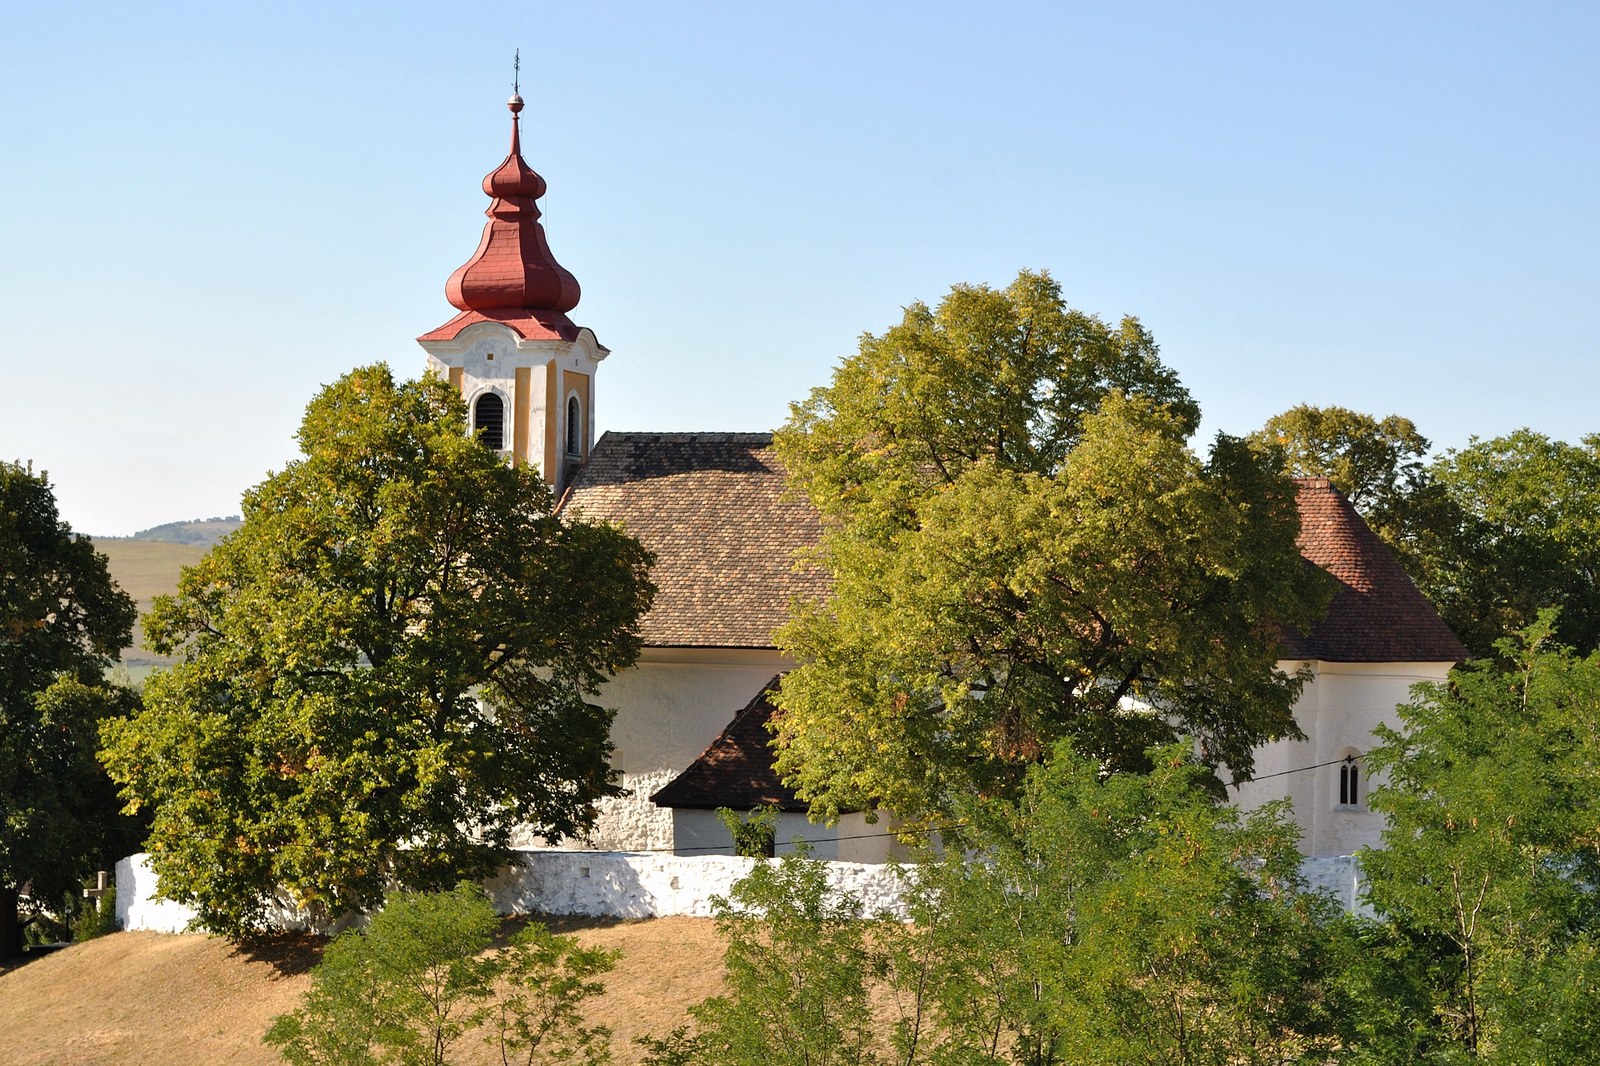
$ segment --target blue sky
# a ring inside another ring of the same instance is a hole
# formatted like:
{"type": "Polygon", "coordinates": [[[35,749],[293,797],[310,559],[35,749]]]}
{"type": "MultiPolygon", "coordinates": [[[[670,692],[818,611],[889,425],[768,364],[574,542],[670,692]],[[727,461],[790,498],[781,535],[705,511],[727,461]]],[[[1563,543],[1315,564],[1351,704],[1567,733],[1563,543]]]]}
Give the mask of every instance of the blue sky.
{"type": "Polygon", "coordinates": [[[291,457],[298,416],[318,385],[377,359],[415,376],[423,362],[413,338],[450,317],[442,283],[475,247],[487,204],[477,182],[504,157],[512,49],[524,53],[525,156],[550,182],[543,204],[551,248],[584,286],[575,317],[613,350],[596,384],[601,429],[768,429],[856,345],[915,299],[935,300],[955,282],[1006,283],[1021,266],[1051,269],[1074,305],[1112,319],[1134,313],[1150,328],[1206,412],[1202,435],[1246,432],[1297,401],[1407,414],[1442,448],[1527,425],[1570,441],[1600,429],[1599,169],[1600,17],[1593,6],[1330,4],[732,4],[0,5],[0,453],[49,468],[66,518],[78,529],[111,536],[165,521],[236,512],[239,492],[291,457]]]}

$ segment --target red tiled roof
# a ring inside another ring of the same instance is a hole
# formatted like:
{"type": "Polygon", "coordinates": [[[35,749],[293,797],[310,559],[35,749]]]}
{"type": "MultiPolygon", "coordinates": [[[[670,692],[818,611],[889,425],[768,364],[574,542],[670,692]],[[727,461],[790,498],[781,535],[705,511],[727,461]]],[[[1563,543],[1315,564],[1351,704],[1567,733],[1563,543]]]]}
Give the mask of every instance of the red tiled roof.
{"type": "Polygon", "coordinates": [[[772,738],[766,727],[776,710],[768,698],[777,688],[780,678],[774,677],[734,718],[724,730],[688,768],[650,797],[658,807],[693,809],[713,809],[724,806],[741,812],[773,803],[786,811],[804,811],[808,809],[779,779],[773,767],[774,756],[769,744],[772,738]]]}
{"type": "Polygon", "coordinates": [[[651,575],[659,588],[653,608],[641,622],[646,645],[772,648],[772,632],[785,621],[791,595],[817,597],[826,594],[826,575],[818,569],[794,571],[794,552],[817,544],[821,523],[808,502],[784,498],[785,474],[771,446],[771,433],[605,433],[573,482],[562,508],[620,523],[658,556],[651,575]]]}
{"type": "MultiPolygon", "coordinates": [[[[820,597],[827,593],[827,576],[820,570],[793,571],[794,553],[817,544],[821,527],[814,509],[804,500],[785,498],[785,477],[767,433],[606,433],[577,477],[563,507],[621,523],[657,555],[655,605],[641,625],[648,646],[772,647],[772,632],[785,621],[790,596],[820,597]]],[[[1344,662],[1455,662],[1468,653],[1354,508],[1326,479],[1301,479],[1298,500],[1302,519],[1301,554],[1340,582],[1327,615],[1307,636],[1285,631],[1286,658],[1344,662]]]]}
{"type": "Polygon", "coordinates": [[[1305,638],[1294,632],[1284,632],[1290,658],[1339,662],[1457,662],[1468,657],[1464,647],[1346,498],[1324,478],[1300,478],[1298,498],[1302,527],[1298,542],[1303,557],[1331,574],[1340,583],[1326,615],[1305,638]]]}

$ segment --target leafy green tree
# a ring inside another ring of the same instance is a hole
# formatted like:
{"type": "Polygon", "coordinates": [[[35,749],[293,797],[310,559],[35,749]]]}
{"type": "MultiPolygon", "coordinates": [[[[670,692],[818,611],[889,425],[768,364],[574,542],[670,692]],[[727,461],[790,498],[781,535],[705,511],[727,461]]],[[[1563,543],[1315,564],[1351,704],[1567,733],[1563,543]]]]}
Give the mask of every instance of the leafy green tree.
{"type": "Polygon", "coordinates": [[[485,1026],[504,1063],[580,1062],[595,1065],[609,1060],[609,1028],[583,1026],[581,1004],[604,990],[593,978],[614,968],[617,953],[579,947],[573,938],[552,936],[542,924],[530,924],[497,953],[487,955],[501,922],[480,887],[465,883],[448,892],[395,894],[364,928],[344,931],[330,943],[297,1010],[277,1017],[263,1039],[296,1066],[363,1066],[385,1062],[402,1066],[445,1066],[459,1040],[485,1026]]]}
{"type": "Polygon", "coordinates": [[[490,994],[490,976],[476,957],[489,948],[500,921],[479,887],[464,884],[451,892],[398,895],[373,916],[366,930],[349,930],[334,939],[312,973],[312,983],[299,1010],[277,1017],[264,1038],[295,1065],[393,1062],[407,1066],[443,1066],[455,1041],[482,1021],[482,1003],[490,994]]]}
{"type": "Polygon", "coordinates": [[[756,858],[766,858],[775,856],[777,832],[781,811],[775,804],[753,809],[745,819],[729,808],[717,808],[715,814],[732,836],[734,855],[756,858]]]}
{"type": "Polygon", "coordinates": [[[493,959],[492,971],[503,987],[489,1011],[490,1035],[485,1039],[497,1046],[504,1064],[569,1063],[598,1064],[610,1061],[611,1028],[602,1025],[584,1026],[583,1006],[586,1001],[605,992],[603,984],[593,979],[613,970],[621,952],[581,948],[574,937],[554,936],[542,925],[535,922],[513,937],[509,945],[493,959]]]}
{"type": "Polygon", "coordinates": [[[1600,435],[1589,436],[1577,447],[1525,429],[1448,453],[1432,465],[1431,477],[1454,506],[1452,511],[1422,510],[1429,522],[1415,522],[1432,532],[1422,544],[1419,584],[1476,657],[1495,655],[1498,641],[1533,624],[1541,607],[1561,608],[1552,636],[1583,654],[1600,648],[1600,435]]]}
{"type": "Polygon", "coordinates": [[[297,437],[303,456],[244,495],[244,525],[183,574],[177,596],[158,599],[145,628],[153,649],[182,654],[182,662],[147,682],[143,712],[105,728],[105,760],[133,810],[156,807],[149,848],[163,895],[195,907],[205,928],[236,935],[262,927],[267,902],[280,888],[314,915],[329,917],[373,906],[391,883],[428,890],[486,876],[509,860],[512,831],[523,824],[553,841],[591,827],[595,800],[616,794],[609,767],[611,713],[587,701],[606,676],[631,664],[639,648],[637,623],[654,595],[643,546],[614,527],[554,516],[550,492],[535,469],[511,467],[465,433],[465,407],[458,393],[437,378],[398,383],[379,365],[354,371],[322,391],[310,405],[297,437]]]}
{"type": "Polygon", "coordinates": [[[894,970],[899,988],[921,1004],[903,1013],[897,1040],[901,1062],[1046,1064],[1067,1062],[1264,1064],[1323,1063],[1347,1041],[1343,984],[1349,923],[1330,900],[1309,891],[1300,877],[1297,832],[1284,806],[1267,806],[1247,816],[1215,802],[1205,789],[1208,772],[1182,744],[1156,750],[1151,774],[1106,773],[1103,762],[1080,755],[1064,742],[1053,760],[1032,769],[1020,803],[977,803],[964,834],[984,861],[968,861],[958,852],[919,864],[910,906],[915,923],[901,931],[894,970]]]}
{"type": "Polygon", "coordinates": [[[1392,1013],[1371,1040],[1376,1061],[1537,1063],[1590,1063],[1600,1033],[1600,774],[1600,654],[1581,659],[1552,643],[1554,612],[1546,610],[1520,641],[1505,640],[1500,650],[1510,668],[1482,660],[1454,672],[1448,685],[1418,685],[1413,701],[1400,709],[1402,729],[1379,731],[1383,743],[1367,755],[1374,774],[1388,777],[1370,796],[1370,806],[1387,818],[1383,847],[1362,853],[1372,901],[1387,921],[1380,975],[1409,994],[1388,997],[1409,1007],[1392,1013]]]}
{"type": "Polygon", "coordinates": [[[778,768],[820,817],[885,807],[907,817],[946,812],[966,792],[1015,793],[1025,769],[1066,736],[1116,769],[1148,768],[1147,749],[1181,735],[1195,739],[1207,760],[1248,774],[1256,744],[1300,734],[1290,711],[1303,682],[1278,671],[1282,626],[1306,626],[1324,610],[1332,588],[1298,556],[1296,490],[1277,457],[1220,436],[1205,461],[1185,446],[1200,412],[1133,318],[1115,328],[1065,306],[1053,279],[1026,271],[1004,290],[959,285],[934,310],[917,303],[883,336],[867,335],[827,386],[796,407],[776,443],[794,485],[817,505],[825,525],[817,560],[834,579],[827,602],[800,604],[777,640],[800,664],[782,682],[778,768]]]}
{"type": "Polygon", "coordinates": [[[1302,404],[1271,418],[1262,429],[1248,438],[1257,447],[1278,446],[1287,458],[1289,472],[1299,477],[1326,477],[1364,514],[1375,512],[1407,489],[1424,472],[1424,460],[1432,446],[1409,419],[1394,414],[1382,419],[1338,406],[1320,407],[1302,404]]]}
{"type": "Polygon", "coordinates": [[[21,951],[24,925],[40,916],[42,907],[79,891],[85,878],[138,848],[142,826],[119,815],[115,788],[95,759],[99,722],[128,713],[137,699],[131,692],[105,684],[102,673],[129,641],[137,612],[133,601],[111,581],[105,557],[60,519],[48,478],[19,464],[0,462],[0,959],[21,951]],[[26,900],[19,899],[23,886],[30,888],[26,900]]]}
{"type": "Polygon", "coordinates": [[[825,864],[813,861],[800,849],[775,862],[759,860],[750,874],[736,882],[728,898],[713,898],[717,929],[725,944],[725,993],[690,1008],[697,1032],[682,1027],[666,1039],[643,1039],[649,1064],[665,1066],[694,1063],[710,1066],[866,1066],[879,1060],[873,1048],[871,989],[884,964],[868,943],[876,924],[862,919],[860,899],[830,888],[825,864]]]}

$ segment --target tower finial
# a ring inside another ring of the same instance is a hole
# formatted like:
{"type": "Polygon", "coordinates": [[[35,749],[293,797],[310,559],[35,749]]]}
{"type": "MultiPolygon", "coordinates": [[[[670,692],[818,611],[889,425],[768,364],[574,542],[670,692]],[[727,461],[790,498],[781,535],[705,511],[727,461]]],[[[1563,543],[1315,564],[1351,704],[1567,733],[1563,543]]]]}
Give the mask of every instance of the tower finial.
{"type": "MultiPolygon", "coordinates": [[[[508,107],[515,117],[523,109],[524,103],[519,94],[520,88],[520,49],[517,49],[514,56],[514,80],[513,93],[508,102],[508,107]]],[[[514,132],[516,120],[514,117],[514,132]]]]}

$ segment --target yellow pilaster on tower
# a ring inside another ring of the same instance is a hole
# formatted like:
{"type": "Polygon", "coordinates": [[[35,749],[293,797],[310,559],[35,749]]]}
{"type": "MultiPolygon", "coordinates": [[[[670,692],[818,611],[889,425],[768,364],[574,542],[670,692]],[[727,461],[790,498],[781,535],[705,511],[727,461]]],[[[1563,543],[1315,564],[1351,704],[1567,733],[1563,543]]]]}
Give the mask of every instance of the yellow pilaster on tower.
{"type": "Polygon", "coordinates": [[[558,436],[560,419],[559,396],[559,386],[560,372],[555,361],[547,363],[545,432],[543,474],[546,481],[553,486],[557,485],[559,476],[558,436]]]}
{"type": "Polygon", "coordinates": [[[528,443],[530,416],[531,368],[525,367],[515,368],[514,396],[513,465],[520,466],[529,461],[528,443]]]}

